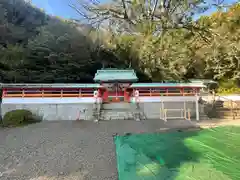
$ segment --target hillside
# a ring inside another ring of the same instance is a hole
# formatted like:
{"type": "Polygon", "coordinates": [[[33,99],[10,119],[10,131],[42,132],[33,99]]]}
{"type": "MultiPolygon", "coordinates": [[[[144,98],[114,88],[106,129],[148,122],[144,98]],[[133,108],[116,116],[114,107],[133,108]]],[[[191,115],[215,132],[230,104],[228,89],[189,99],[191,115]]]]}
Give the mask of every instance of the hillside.
{"type": "MultiPolygon", "coordinates": [[[[21,0],[16,0],[11,3],[7,0],[0,1],[0,30],[1,34],[0,39],[0,81],[5,83],[36,82],[42,83],[61,82],[69,83],[84,82],[91,82],[94,74],[97,69],[104,67],[113,67],[122,68],[133,67],[138,73],[141,81],[145,81],[180,80],[192,78],[210,78],[221,82],[227,79],[234,86],[239,83],[240,75],[239,56],[240,58],[240,4],[234,4],[226,11],[219,11],[209,16],[202,17],[196,22],[191,19],[192,14],[184,14],[184,22],[171,19],[171,28],[163,26],[162,22],[146,17],[146,20],[140,20],[136,21],[136,17],[142,17],[141,13],[120,21],[114,21],[115,15],[105,17],[104,14],[98,16],[98,18],[107,18],[108,22],[114,22],[111,27],[104,30],[98,30],[89,25],[91,22],[87,25],[78,21],[67,20],[47,15],[42,11],[21,0]],[[126,24],[132,22],[132,30],[127,29],[126,24]],[[159,27],[165,28],[159,35],[159,27]]],[[[132,12],[139,4],[128,6],[132,12]]],[[[99,6],[98,13],[105,8],[110,6],[99,6]]],[[[110,2],[112,7],[120,7],[115,4],[110,2]]],[[[190,13],[194,9],[188,9],[190,13]]],[[[167,12],[164,16],[168,17],[167,12]]]]}

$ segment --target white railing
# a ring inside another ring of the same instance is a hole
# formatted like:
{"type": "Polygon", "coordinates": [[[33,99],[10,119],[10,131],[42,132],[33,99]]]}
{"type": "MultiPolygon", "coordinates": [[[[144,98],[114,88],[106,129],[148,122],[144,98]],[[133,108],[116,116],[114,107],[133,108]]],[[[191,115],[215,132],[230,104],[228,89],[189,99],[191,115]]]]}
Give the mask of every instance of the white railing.
{"type": "Polygon", "coordinates": [[[161,107],[160,112],[160,119],[164,120],[165,121],[166,121],[170,119],[178,119],[191,120],[191,109],[187,108],[189,109],[162,109],[161,107]],[[179,112],[179,116],[172,116],[168,114],[172,112],[172,113],[175,112],[179,112]]]}

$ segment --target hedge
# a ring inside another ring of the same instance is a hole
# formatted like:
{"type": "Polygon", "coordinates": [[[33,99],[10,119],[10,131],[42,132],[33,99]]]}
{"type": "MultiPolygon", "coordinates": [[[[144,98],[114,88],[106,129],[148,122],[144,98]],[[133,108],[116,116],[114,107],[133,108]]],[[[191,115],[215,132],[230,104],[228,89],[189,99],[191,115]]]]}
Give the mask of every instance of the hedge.
{"type": "Polygon", "coordinates": [[[4,116],[2,122],[4,127],[5,126],[21,126],[23,125],[35,123],[40,121],[40,118],[36,117],[31,111],[22,109],[17,109],[19,110],[15,110],[7,112],[4,116]]]}

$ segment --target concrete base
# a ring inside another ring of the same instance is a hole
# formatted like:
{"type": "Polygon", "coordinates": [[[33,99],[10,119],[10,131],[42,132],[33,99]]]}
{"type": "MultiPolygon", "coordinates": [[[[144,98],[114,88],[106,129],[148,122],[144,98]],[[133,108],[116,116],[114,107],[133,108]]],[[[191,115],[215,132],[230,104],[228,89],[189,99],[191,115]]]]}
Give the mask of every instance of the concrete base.
{"type": "MultiPolygon", "coordinates": [[[[160,119],[161,115],[160,109],[162,108],[167,109],[174,109],[173,111],[169,110],[167,113],[167,117],[171,118],[172,117],[181,117],[181,111],[176,110],[179,109],[184,109],[184,103],[182,102],[164,102],[163,104],[158,102],[154,103],[154,102],[152,103],[140,103],[140,107],[147,119],[160,119]]],[[[196,116],[196,109],[195,102],[186,102],[185,105],[186,105],[186,109],[190,109],[191,118],[195,118],[196,116]]],[[[173,118],[176,119],[178,118],[173,118]]]]}
{"type": "Polygon", "coordinates": [[[42,118],[42,120],[46,120],[50,121],[57,120],[94,120],[93,114],[93,110],[94,104],[90,103],[83,103],[79,104],[1,104],[2,117],[8,112],[13,110],[20,109],[25,109],[29,110],[35,114],[36,115],[42,118]]]}
{"type": "MultiPolygon", "coordinates": [[[[1,104],[2,118],[4,114],[10,111],[18,109],[26,109],[31,111],[38,116],[39,116],[44,120],[52,121],[55,120],[92,120],[92,121],[96,120],[96,115],[94,118],[94,113],[95,103],[76,103],[72,104],[67,104],[1,104]]],[[[132,112],[135,111],[130,107],[134,106],[135,107],[133,103],[122,103],[116,104],[108,104],[103,106],[101,116],[102,116],[101,120],[122,119],[129,119],[133,118],[132,112]]],[[[168,109],[184,109],[184,102],[164,102],[163,107],[161,102],[148,102],[139,104],[140,110],[144,115],[146,119],[161,119],[160,108],[168,109]]],[[[185,102],[186,109],[191,109],[191,117],[192,119],[196,118],[196,106],[195,102],[185,102]]],[[[171,118],[172,117],[179,117],[174,119],[181,119],[181,111],[173,111],[169,110],[167,117],[171,118]]]]}
{"type": "MultiPolygon", "coordinates": [[[[102,120],[111,120],[116,119],[114,120],[127,119],[134,119],[133,115],[135,110],[136,111],[142,112],[140,113],[145,116],[145,119],[161,119],[161,116],[162,117],[160,113],[161,108],[170,109],[174,109],[167,112],[167,117],[170,119],[184,119],[183,116],[184,116],[183,111],[180,111],[180,109],[184,109],[184,103],[182,102],[164,102],[163,104],[159,102],[146,102],[144,103],[139,103],[139,105],[140,109],[136,109],[137,107],[135,103],[114,103],[104,104],[101,112],[102,120]]],[[[190,109],[191,118],[196,118],[196,106],[195,102],[186,102],[185,105],[186,109],[190,109]]]]}

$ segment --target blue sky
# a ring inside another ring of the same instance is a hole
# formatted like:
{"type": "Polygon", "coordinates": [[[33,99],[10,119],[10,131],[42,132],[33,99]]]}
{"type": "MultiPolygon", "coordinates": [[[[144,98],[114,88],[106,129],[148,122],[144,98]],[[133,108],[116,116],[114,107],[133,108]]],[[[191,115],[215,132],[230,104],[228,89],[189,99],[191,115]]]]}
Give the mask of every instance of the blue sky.
{"type": "MultiPolygon", "coordinates": [[[[70,0],[32,0],[32,3],[38,7],[43,9],[48,13],[53,15],[60,16],[66,18],[72,18],[79,19],[80,17],[78,13],[70,7],[69,8],[69,4],[70,0]]],[[[224,2],[228,4],[231,3],[238,1],[236,0],[225,0],[224,2]]],[[[215,11],[215,9],[211,9],[205,14],[210,14],[215,11]]],[[[100,0],[100,2],[105,2],[109,0],[107,0],[100,0]]]]}

